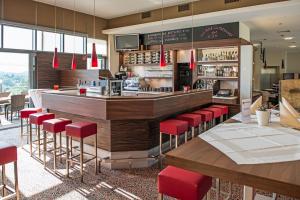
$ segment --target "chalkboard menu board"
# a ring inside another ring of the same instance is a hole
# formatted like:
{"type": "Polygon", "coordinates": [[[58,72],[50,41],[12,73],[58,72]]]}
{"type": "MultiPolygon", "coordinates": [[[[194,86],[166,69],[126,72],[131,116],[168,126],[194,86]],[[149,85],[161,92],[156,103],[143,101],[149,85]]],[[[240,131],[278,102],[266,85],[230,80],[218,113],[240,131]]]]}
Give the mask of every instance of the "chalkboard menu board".
{"type": "MultiPolygon", "coordinates": [[[[190,28],[174,30],[167,31],[163,32],[163,34],[164,44],[168,44],[181,43],[191,42],[192,36],[192,30],[194,30],[194,41],[200,41],[213,40],[226,39],[239,38],[239,23],[237,22],[233,22],[235,23],[231,23],[212,25],[199,27],[195,27],[194,29],[190,28]]],[[[155,32],[157,33],[153,33],[145,34],[143,35],[144,45],[157,45],[161,44],[162,36],[162,32],[155,32]]]]}

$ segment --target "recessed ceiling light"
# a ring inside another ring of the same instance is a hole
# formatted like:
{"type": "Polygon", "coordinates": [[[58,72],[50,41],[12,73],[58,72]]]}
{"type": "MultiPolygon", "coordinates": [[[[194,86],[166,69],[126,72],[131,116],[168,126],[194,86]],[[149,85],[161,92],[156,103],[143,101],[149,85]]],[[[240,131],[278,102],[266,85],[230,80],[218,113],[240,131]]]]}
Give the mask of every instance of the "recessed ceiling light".
{"type": "Polygon", "coordinates": [[[284,37],[284,40],[290,40],[294,39],[294,37],[284,37]]]}
{"type": "Polygon", "coordinates": [[[298,46],[294,45],[290,45],[289,48],[296,48],[298,46]]]}

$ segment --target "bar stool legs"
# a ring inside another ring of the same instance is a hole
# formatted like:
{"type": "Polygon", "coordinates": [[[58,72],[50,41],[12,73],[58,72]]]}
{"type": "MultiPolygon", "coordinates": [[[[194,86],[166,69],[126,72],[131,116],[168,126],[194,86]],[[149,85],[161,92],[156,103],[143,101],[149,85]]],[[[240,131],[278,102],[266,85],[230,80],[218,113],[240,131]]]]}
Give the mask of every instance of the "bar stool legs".
{"type": "Polygon", "coordinates": [[[9,199],[14,197],[18,200],[20,199],[19,191],[18,176],[18,172],[17,161],[15,161],[14,164],[14,174],[15,182],[14,189],[6,185],[6,177],[5,172],[6,174],[5,165],[2,165],[2,186],[1,184],[0,188],[2,188],[1,194],[4,200],[5,199],[9,199]],[[6,192],[7,190],[11,192],[12,194],[6,196],[7,193],[6,192]]]}
{"type": "Polygon", "coordinates": [[[28,139],[29,135],[29,121],[27,117],[26,120],[26,134],[24,134],[24,123],[23,118],[19,118],[21,119],[21,146],[22,150],[24,145],[23,142],[24,144],[23,139],[25,137],[26,137],[27,145],[29,142],[29,137],[28,139]]]}

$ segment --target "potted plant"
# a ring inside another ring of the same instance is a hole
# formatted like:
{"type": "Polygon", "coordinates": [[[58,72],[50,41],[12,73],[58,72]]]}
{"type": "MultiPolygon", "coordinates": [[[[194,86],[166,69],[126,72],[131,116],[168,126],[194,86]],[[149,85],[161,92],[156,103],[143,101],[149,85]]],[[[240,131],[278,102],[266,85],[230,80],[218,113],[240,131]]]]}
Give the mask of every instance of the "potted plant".
{"type": "Polygon", "coordinates": [[[260,106],[256,111],[257,120],[259,125],[262,126],[268,126],[270,121],[270,111],[264,106],[260,106]]]}

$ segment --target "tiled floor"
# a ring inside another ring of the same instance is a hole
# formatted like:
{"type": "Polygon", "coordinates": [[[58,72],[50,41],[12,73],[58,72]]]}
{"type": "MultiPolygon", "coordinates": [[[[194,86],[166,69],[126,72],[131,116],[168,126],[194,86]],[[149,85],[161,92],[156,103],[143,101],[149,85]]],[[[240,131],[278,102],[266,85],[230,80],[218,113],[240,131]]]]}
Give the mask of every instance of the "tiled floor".
{"type": "MultiPolygon", "coordinates": [[[[20,148],[18,150],[19,174],[20,190],[22,195],[22,199],[103,199],[107,200],[112,199],[157,199],[156,180],[159,170],[156,165],[151,168],[145,169],[119,170],[109,170],[102,167],[102,173],[98,175],[93,174],[93,166],[87,166],[85,170],[90,172],[85,175],[85,183],[81,185],[79,178],[68,179],[64,177],[65,171],[64,166],[64,162],[58,166],[59,175],[53,174],[51,170],[44,170],[43,165],[37,160],[30,157],[28,152],[20,148]]],[[[5,141],[16,145],[20,145],[19,134],[19,128],[15,128],[11,129],[0,131],[0,137],[1,141],[5,141]]],[[[242,195],[242,187],[238,185],[233,184],[232,189],[232,195],[230,199],[235,200],[241,199],[242,195]]],[[[13,170],[12,165],[7,166],[8,179],[11,185],[13,178],[13,170]]],[[[221,182],[221,187],[222,191],[228,192],[228,182],[221,182]]],[[[48,169],[52,169],[52,156],[47,158],[49,161],[47,165],[48,169]]],[[[80,175],[76,167],[71,173],[72,177],[80,175]]],[[[213,191],[212,193],[212,199],[216,199],[213,191]]],[[[286,197],[281,197],[277,199],[291,199],[286,197]]]]}

